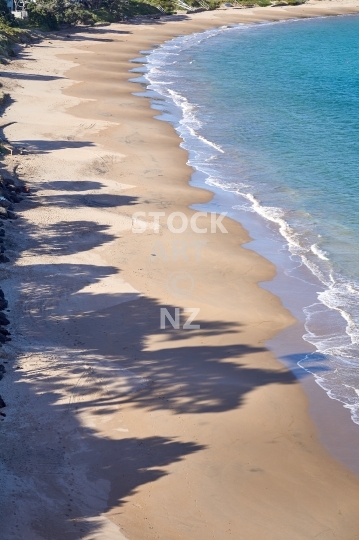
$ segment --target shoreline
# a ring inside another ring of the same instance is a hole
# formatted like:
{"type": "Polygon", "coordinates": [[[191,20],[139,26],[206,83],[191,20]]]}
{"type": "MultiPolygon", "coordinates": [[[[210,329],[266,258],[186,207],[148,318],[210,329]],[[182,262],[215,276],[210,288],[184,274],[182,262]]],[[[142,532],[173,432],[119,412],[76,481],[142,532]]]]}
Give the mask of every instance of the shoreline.
{"type": "MultiPolygon", "coordinates": [[[[359,442],[358,424],[353,417],[355,406],[349,406],[347,402],[330,396],[329,391],[320,384],[320,378],[299,363],[314,354],[321,354],[312,342],[304,339],[307,333],[305,309],[318,301],[317,292],[325,290],[325,286],[306,266],[298,271],[295,263],[290,262],[290,249],[285,248],[286,253],[283,258],[283,238],[278,229],[279,225],[259,213],[249,217],[247,213],[235,210],[238,198],[244,202],[248,200],[242,194],[233,192],[225,187],[206,181],[211,178],[210,173],[205,173],[195,166],[196,159],[192,154],[190,141],[186,137],[181,145],[189,154],[188,164],[193,170],[189,186],[209,191],[213,197],[207,204],[191,205],[192,209],[204,212],[227,212],[228,217],[241,225],[251,237],[244,247],[261,255],[278,269],[274,278],[259,285],[276,295],[297,321],[294,326],[280,332],[266,343],[281,363],[291,370],[301,383],[309,399],[312,420],[315,421],[321,441],[332,455],[352,470],[355,474],[359,475],[359,463],[356,450],[359,442]],[[339,439],[333,432],[333,425],[339,427],[341,435],[339,439]],[[292,286],[301,300],[298,304],[291,292],[292,286]]],[[[176,132],[179,140],[182,141],[180,122],[184,116],[178,103],[162,94],[161,88],[149,89],[157,84],[150,82],[142,75],[148,72],[147,55],[157,48],[147,51],[145,57],[131,60],[136,66],[131,71],[135,76],[130,81],[141,86],[144,90],[133,94],[150,101],[152,109],[158,113],[154,118],[170,124],[176,132]]],[[[202,33],[195,33],[199,40],[202,33]]]]}
{"type": "MultiPolygon", "coordinates": [[[[11,314],[14,336],[24,334],[16,345],[23,373],[14,370],[4,381],[16,404],[6,417],[12,432],[6,434],[12,448],[20,432],[43,457],[32,470],[20,466],[29,454],[15,454],[6,476],[16,497],[17,487],[10,482],[9,470],[23,481],[17,526],[10,516],[6,525],[9,540],[22,530],[28,539],[53,538],[54,531],[79,539],[78,527],[85,524],[85,538],[124,538],[147,538],[229,538],[243,534],[248,538],[299,539],[309,538],[355,538],[359,524],[356,510],[358,479],[328,455],[316,439],[316,430],[307,414],[307,398],[296,380],[262,344],[294,321],[275,296],[256,284],[274,278],[274,265],[239,244],[248,243],[248,235],[238,223],[225,218],[228,236],[204,235],[208,243],[200,261],[193,255],[186,268],[197,283],[191,299],[173,299],[166,289],[167,276],[184,268],[175,261],[149,261],[157,236],[153,228],[135,236],[131,231],[133,211],[180,211],[190,218],[194,213],[187,206],[211,201],[211,192],[189,186],[190,168],[186,165],[187,153],[179,148],[177,135],[169,124],[156,121],[148,100],[133,97],[134,84],[129,82],[130,59],[155,42],[170,39],[179,30],[192,33],[193,29],[239,17],[288,16],[284,8],[199,13],[186,21],[162,23],[151,36],[148,25],[118,25],[75,34],[67,41],[51,39],[32,47],[28,55],[37,60],[20,66],[21,85],[13,85],[17,99],[5,114],[10,120],[23,111],[22,122],[5,128],[9,140],[27,142],[28,156],[7,158],[10,163],[22,162],[18,172],[35,189],[33,199],[20,204],[22,238],[13,239],[24,251],[6,285],[12,293],[11,314]],[[200,309],[200,330],[159,332],[159,309],[192,308],[194,300],[200,309]],[[49,467],[62,473],[46,481],[49,467]],[[62,508],[67,500],[76,519],[62,508]],[[46,492],[47,499],[58,501],[57,510],[41,495],[46,492]],[[26,419],[21,422],[15,418],[21,410],[26,419]],[[61,476],[76,494],[68,493],[61,476]]],[[[162,225],[159,236],[167,254],[172,252],[173,235],[162,225]]],[[[180,238],[189,244],[196,239],[188,228],[180,238]]],[[[288,9],[306,16],[306,7],[288,9]]]]}
{"type": "MultiPolygon", "coordinates": [[[[295,266],[290,263],[289,254],[283,251],[283,241],[282,237],[273,225],[258,214],[242,214],[238,218],[238,213],[233,211],[228,214],[231,219],[240,223],[250,235],[250,241],[242,246],[254,251],[276,266],[277,272],[273,279],[259,285],[278,297],[296,320],[295,324],[283,330],[266,342],[266,347],[273,352],[278,361],[295,374],[309,400],[309,414],[317,429],[319,439],[333,457],[337,459],[357,475],[359,475],[359,465],[357,457],[357,447],[359,443],[359,434],[358,425],[352,420],[350,412],[341,401],[330,398],[324,389],[319,386],[313,375],[298,364],[298,359],[316,351],[314,345],[304,340],[302,335],[306,333],[305,324],[305,318],[302,308],[315,301],[317,288],[322,286],[320,281],[315,286],[315,281],[307,268],[294,278],[289,274],[295,266]],[[292,298],[290,284],[301,278],[306,285],[297,285],[297,291],[302,295],[300,303],[292,298]]],[[[232,198],[231,192],[223,190],[219,187],[207,186],[213,195],[212,206],[218,211],[230,208],[237,202],[236,195],[232,198]]]]}

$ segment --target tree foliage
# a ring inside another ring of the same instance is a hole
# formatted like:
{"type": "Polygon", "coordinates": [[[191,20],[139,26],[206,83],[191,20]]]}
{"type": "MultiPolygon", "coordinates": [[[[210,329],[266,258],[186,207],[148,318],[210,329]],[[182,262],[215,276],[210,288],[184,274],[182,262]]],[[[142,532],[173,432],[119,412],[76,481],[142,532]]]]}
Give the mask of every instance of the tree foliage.
{"type": "Polygon", "coordinates": [[[31,2],[27,5],[27,9],[29,17],[29,21],[30,25],[41,27],[53,30],[63,25],[69,26],[79,24],[93,25],[97,21],[97,17],[82,3],[78,2],[72,2],[64,0],[40,0],[36,2],[31,2]]]}
{"type": "Polygon", "coordinates": [[[0,0],[0,22],[1,22],[6,25],[12,27],[12,26],[16,26],[16,20],[14,16],[12,14],[7,6],[6,0],[0,0]]]}

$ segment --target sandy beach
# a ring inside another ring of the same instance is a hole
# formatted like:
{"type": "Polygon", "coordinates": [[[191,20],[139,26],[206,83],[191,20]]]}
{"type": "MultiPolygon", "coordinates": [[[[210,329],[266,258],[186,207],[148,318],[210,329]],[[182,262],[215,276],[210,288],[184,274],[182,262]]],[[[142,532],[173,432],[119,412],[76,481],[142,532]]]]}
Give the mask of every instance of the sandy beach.
{"type": "Polygon", "coordinates": [[[232,540],[354,540],[359,538],[359,478],[329,453],[319,440],[318,430],[308,412],[308,397],[292,372],[285,368],[266,347],[266,342],[296,322],[276,297],[259,285],[275,277],[276,267],[255,252],[240,246],[250,240],[246,231],[235,221],[202,214],[194,224],[192,205],[211,201],[212,193],[188,186],[192,171],[172,125],[157,119],[148,99],[132,95],[143,87],[130,81],[134,57],[173,37],[231,23],[359,13],[359,2],[310,0],[305,6],[222,10],[59,33],[20,51],[18,58],[2,68],[2,81],[12,100],[2,118],[6,139],[23,152],[5,156],[5,166],[28,184],[32,192],[16,208],[19,219],[6,223],[9,263],[1,267],[2,286],[9,302],[12,341],[0,350],[7,372],[1,383],[1,395],[7,404],[6,415],[0,423],[1,537],[5,540],[158,540],[232,540]],[[179,323],[175,329],[163,316],[165,309],[179,323]],[[152,213],[158,213],[158,227],[152,213]]]}

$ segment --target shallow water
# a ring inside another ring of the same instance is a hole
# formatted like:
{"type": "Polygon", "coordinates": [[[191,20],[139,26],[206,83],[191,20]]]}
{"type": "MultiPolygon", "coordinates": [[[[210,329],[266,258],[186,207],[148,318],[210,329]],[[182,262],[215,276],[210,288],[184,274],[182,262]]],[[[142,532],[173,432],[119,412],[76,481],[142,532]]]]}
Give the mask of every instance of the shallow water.
{"type": "MultiPolygon", "coordinates": [[[[189,151],[191,164],[214,189],[222,188],[233,193],[228,210],[239,220],[250,212],[258,213],[276,227],[284,239],[291,262],[285,272],[298,278],[304,267],[317,292],[304,310],[306,329],[304,339],[315,345],[319,354],[305,355],[298,359],[300,365],[315,375],[317,381],[331,397],[343,402],[351,410],[353,421],[359,422],[359,242],[359,16],[338,17],[246,25],[235,25],[175,39],[149,53],[145,79],[150,83],[149,88],[163,99],[153,101],[153,107],[162,111],[162,118],[172,122],[184,141],[182,145],[189,151]]],[[[294,294],[301,294],[300,287],[293,283],[294,294]]]]}

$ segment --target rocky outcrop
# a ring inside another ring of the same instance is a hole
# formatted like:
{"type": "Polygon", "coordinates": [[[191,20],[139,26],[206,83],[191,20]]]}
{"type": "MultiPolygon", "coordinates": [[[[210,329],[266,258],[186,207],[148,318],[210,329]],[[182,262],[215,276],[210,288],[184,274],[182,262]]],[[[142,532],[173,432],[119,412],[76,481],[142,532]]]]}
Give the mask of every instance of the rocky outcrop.
{"type": "MultiPolygon", "coordinates": [[[[29,193],[29,189],[18,180],[13,178],[0,176],[0,265],[9,263],[10,259],[5,255],[6,247],[6,230],[3,223],[9,220],[13,220],[17,218],[14,208],[14,204],[21,202],[23,195],[29,193]]],[[[3,311],[8,308],[8,302],[5,297],[3,290],[0,287],[0,347],[7,342],[11,340],[10,333],[5,327],[11,323],[3,311]]],[[[0,394],[0,416],[6,416],[2,410],[6,405],[0,394]]],[[[0,363],[0,381],[6,372],[4,365],[0,363]]]]}

